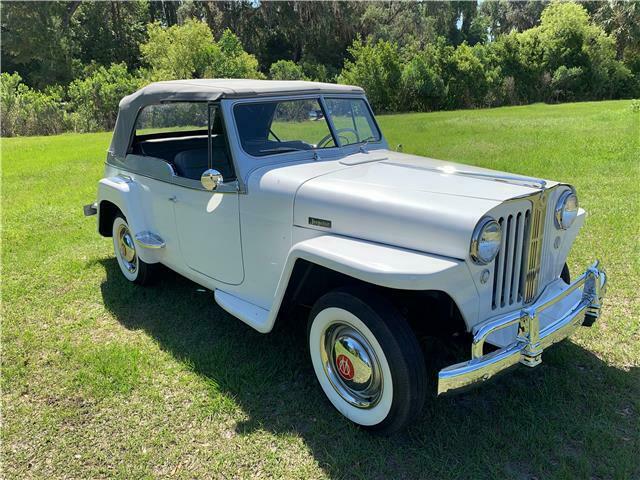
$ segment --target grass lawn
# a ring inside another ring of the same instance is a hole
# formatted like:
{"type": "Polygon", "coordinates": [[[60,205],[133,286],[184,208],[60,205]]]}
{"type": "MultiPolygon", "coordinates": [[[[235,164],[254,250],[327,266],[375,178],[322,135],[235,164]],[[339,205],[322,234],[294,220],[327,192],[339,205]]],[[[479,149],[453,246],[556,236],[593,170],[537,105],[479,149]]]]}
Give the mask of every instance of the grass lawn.
{"type": "Polygon", "coordinates": [[[392,146],[402,142],[405,151],[574,183],[589,217],[570,257],[569,266],[574,275],[599,256],[611,276],[604,314],[593,329],[581,329],[573,338],[545,352],[543,365],[535,369],[522,369],[469,393],[429,402],[421,419],[406,432],[392,438],[379,438],[358,430],[331,408],[316,382],[301,339],[291,330],[263,337],[217,307],[211,293],[176,275],[166,274],[155,287],[143,288],[126,284],[113,257],[111,240],[97,236],[94,220],[82,217],[82,205],[95,199],[96,182],[101,176],[110,133],[2,140],[2,477],[7,478],[149,478],[402,478],[627,479],[640,477],[640,117],[626,101],[540,106],[385,116],[379,120],[392,146]]]}

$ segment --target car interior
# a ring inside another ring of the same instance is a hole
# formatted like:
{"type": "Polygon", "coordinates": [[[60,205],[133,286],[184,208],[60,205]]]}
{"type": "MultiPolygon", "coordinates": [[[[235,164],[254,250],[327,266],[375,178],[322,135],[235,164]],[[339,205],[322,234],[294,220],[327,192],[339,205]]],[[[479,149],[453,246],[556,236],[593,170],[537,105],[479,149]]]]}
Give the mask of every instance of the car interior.
{"type": "MultiPolygon", "coordinates": [[[[171,165],[176,175],[195,180],[200,180],[202,173],[209,168],[208,159],[208,140],[206,130],[194,130],[192,131],[182,131],[166,132],[135,136],[131,150],[133,154],[158,158],[162,159],[171,165]]],[[[228,152],[221,116],[215,115],[211,130],[212,144],[212,168],[219,171],[222,175],[225,181],[235,178],[228,152]]]]}
{"type": "Polygon", "coordinates": [[[246,104],[238,105],[234,110],[235,121],[239,131],[241,143],[244,150],[251,155],[256,156],[261,156],[299,150],[312,150],[314,146],[303,141],[295,139],[291,140],[285,140],[281,139],[274,133],[273,128],[274,117],[277,107],[284,102],[268,102],[256,104],[246,104]]]}

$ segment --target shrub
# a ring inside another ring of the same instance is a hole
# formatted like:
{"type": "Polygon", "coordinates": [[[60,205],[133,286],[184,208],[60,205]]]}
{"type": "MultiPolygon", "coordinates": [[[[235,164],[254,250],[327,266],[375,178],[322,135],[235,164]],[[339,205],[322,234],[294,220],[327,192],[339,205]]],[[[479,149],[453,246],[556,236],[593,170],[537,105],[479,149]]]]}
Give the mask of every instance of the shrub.
{"type": "Polygon", "coordinates": [[[1,136],[42,135],[48,135],[61,133],[65,130],[67,125],[64,107],[62,101],[62,89],[58,87],[50,87],[43,91],[33,90],[23,83],[19,74],[1,73],[0,78],[1,136]]]}
{"type": "Polygon", "coordinates": [[[334,82],[337,76],[337,70],[336,70],[330,66],[328,68],[326,65],[310,60],[303,60],[301,64],[304,74],[308,78],[313,81],[326,82],[334,82]]]}
{"type": "Polygon", "coordinates": [[[214,54],[210,60],[209,64],[205,69],[205,76],[213,78],[264,78],[264,75],[258,70],[259,64],[256,57],[244,51],[242,44],[237,36],[228,29],[226,29],[217,43],[217,48],[213,49],[214,54]]]}
{"type": "Polygon", "coordinates": [[[68,91],[71,122],[75,131],[85,132],[101,130],[111,130],[114,126],[118,111],[118,104],[123,97],[132,93],[140,87],[141,82],[139,77],[128,72],[125,63],[112,65],[108,67],[92,65],[85,69],[84,77],[73,81],[69,86],[68,91]]]}
{"type": "Polygon", "coordinates": [[[275,80],[308,80],[301,66],[290,60],[279,60],[271,65],[269,72],[269,78],[275,80]]]}
{"type": "Polygon", "coordinates": [[[574,92],[579,90],[583,75],[583,69],[580,67],[574,67],[568,68],[562,64],[554,73],[551,82],[551,86],[556,99],[572,100],[574,97],[574,92]]]}
{"type": "Polygon", "coordinates": [[[402,64],[400,52],[398,46],[387,41],[380,40],[376,43],[362,41],[358,38],[348,50],[354,60],[347,60],[343,69],[338,78],[338,83],[358,85],[365,89],[372,106],[376,111],[381,112],[396,111],[399,106],[402,71],[402,64]]]}
{"type": "Polygon", "coordinates": [[[183,24],[164,28],[159,23],[149,24],[148,29],[148,41],[140,46],[143,57],[150,68],[150,80],[163,80],[212,77],[221,78],[262,78],[263,76],[258,70],[258,61],[254,56],[245,52],[239,39],[228,29],[224,31],[220,39],[216,42],[210,29],[206,23],[194,20],[188,20],[183,24]]]}
{"type": "Polygon", "coordinates": [[[406,64],[402,72],[402,78],[401,87],[402,91],[401,100],[401,109],[406,110],[430,111],[438,108],[445,102],[446,94],[445,86],[440,74],[439,68],[432,60],[432,56],[423,53],[417,55],[406,64]]]}
{"type": "Polygon", "coordinates": [[[484,46],[480,45],[470,46],[463,42],[452,54],[447,60],[447,73],[448,101],[449,106],[453,108],[474,108],[488,105],[495,102],[487,100],[493,85],[496,72],[492,71],[484,55],[484,46]]]}

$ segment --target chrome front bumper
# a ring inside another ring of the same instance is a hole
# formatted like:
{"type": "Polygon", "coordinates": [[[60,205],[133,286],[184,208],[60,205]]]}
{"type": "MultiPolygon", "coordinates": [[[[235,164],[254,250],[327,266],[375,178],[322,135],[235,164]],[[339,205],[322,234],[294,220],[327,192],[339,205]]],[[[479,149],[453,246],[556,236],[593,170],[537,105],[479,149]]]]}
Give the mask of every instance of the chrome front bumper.
{"type": "Polygon", "coordinates": [[[606,288],[606,272],[600,268],[599,262],[595,262],[590,268],[568,287],[552,298],[541,297],[542,299],[525,308],[498,318],[489,320],[473,328],[473,338],[471,352],[471,360],[446,367],[438,373],[438,394],[450,393],[487,380],[498,373],[519,363],[532,367],[541,363],[541,355],[545,348],[568,337],[582,324],[591,325],[598,318],[606,288]],[[518,333],[514,342],[505,347],[483,356],[484,344],[490,334],[517,324],[518,333]],[[580,299],[555,319],[541,329],[540,324],[541,313],[565,299],[581,288],[582,292],[580,299]]]}

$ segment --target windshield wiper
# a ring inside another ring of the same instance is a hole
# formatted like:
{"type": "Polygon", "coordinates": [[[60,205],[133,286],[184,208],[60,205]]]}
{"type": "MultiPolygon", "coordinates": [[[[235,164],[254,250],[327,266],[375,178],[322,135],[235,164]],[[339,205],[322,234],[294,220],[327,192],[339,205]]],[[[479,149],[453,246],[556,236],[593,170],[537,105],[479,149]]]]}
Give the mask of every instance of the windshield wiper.
{"type": "Polygon", "coordinates": [[[283,146],[281,147],[277,147],[266,149],[259,150],[260,153],[273,153],[277,152],[282,153],[297,151],[307,151],[307,149],[293,147],[283,146]]]}

